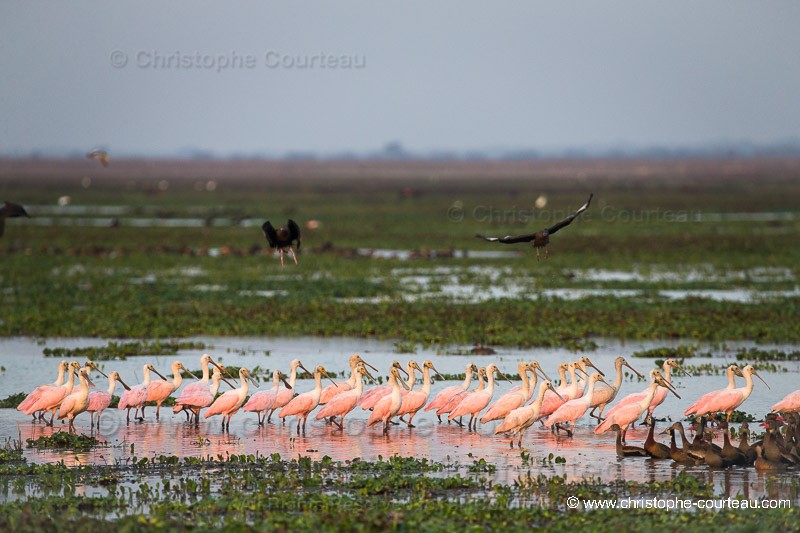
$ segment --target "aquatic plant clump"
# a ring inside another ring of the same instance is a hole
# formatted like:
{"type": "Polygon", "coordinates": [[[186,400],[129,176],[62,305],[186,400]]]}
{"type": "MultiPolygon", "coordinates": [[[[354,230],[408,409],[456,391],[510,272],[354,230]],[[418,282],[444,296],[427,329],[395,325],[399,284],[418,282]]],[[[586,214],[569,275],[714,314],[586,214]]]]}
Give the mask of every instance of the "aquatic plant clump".
{"type": "Polygon", "coordinates": [[[742,529],[790,530],[800,516],[795,508],[754,509],[747,513],[699,509],[688,512],[647,509],[585,509],[581,503],[592,500],[621,501],[625,499],[674,498],[693,501],[717,497],[711,485],[681,471],[670,481],[651,483],[625,482],[604,483],[594,479],[567,481],[566,476],[524,473],[510,484],[491,482],[482,476],[494,466],[482,458],[469,465],[449,464],[396,456],[372,462],[358,460],[338,462],[326,457],[316,461],[304,456],[287,460],[274,453],[270,456],[236,455],[182,459],[172,456],[157,456],[114,465],[67,468],[62,465],[0,465],[0,492],[14,497],[0,500],[0,529],[24,532],[76,528],[87,530],[123,529],[130,531],[148,531],[153,528],[166,529],[381,531],[398,529],[428,531],[450,530],[454,527],[470,529],[528,530],[533,527],[564,531],[589,528],[604,531],[694,530],[715,527],[719,520],[732,520],[742,529]],[[82,493],[91,491],[95,496],[77,495],[78,485],[82,493]]]}

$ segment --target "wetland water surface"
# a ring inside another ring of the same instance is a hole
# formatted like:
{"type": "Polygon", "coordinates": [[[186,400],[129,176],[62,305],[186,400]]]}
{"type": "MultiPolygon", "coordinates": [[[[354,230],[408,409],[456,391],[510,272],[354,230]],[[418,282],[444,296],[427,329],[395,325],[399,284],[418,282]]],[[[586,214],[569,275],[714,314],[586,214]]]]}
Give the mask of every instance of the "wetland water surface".
{"type": "MultiPolygon", "coordinates": [[[[453,424],[439,424],[433,413],[419,412],[414,421],[417,427],[409,430],[405,425],[392,427],[387,437],[377,427],[366,428],[368,413],[357,408],[347,417],[344,433],[310,417],[305,435],[296,436],[294,417],[284,424],[275,416],[272,423],[259,428],[254,414],[241,411],[233,417],[229,434],[221,431],[219,418],[202,419],[198,427],[186,423],[184,416],[163,408],[160,422],[155,421],[153,408],[148,408],[147,421],[126,423],[123,411],[107,409],[97,436],[109,444],[86,452],[25,450],[25,456],[32,462],[64,461],[67,465],[108,464],[131,457],[131,444],[137,457],[163,455],[194,456],[279,453],[284,458],[303,456],[319,459],[326,456],[343,461],[355,458],[370,460],[395,454],[468,465],[482,458],[497,468],[487,475],[508,484],[527,472],[566,475],[569,481],[591,478],[648,482],[670,480],[682,470],[712,482],[724,496],[742,495],[749,498],[787,496],[797,499],[797,471],[765,475],[748,468],[712,469],[637,458],[618,459],[615,454],[613,433],[593,435],[594,422],[586,417],[579,421],[574,438],[559,437],[536,425],[527,432],[522,443],[530,458],[525,460],[518,449],[510,450],[507,439],[493,436],[494,423],[479,425],[478,432],[469,432],[453,424]],[[556,464],[548,455],[565,458],[565,462],[556,464]]],[[[342,376],[349,354],[356,352],[385,372],[392,360],[431,360],[442,373],[461,373],[469,360],[481,365],[495,362],[505,374],[514,375],[518,361],[537,358],[551,378],[557,379],[555,368],[559,361],[577,358],[575,354],[562,349],[532,350],[499,349],[498,354],[489,356],[441,355],[432,350],[420,350],[414,355],[396,353],[393,343],[359,339],[277,338],[196,338],[208,347],[204,350],[185,350],[177,356],[131,357],[123,361],[102,361],[104,370],[118,370],[130,386],[141,379],[141,365],[150,361],[164,374],[173,360],[180,359],[189,369],[197,370],[201,353],[208,352],[226,364],[286,370],[292,358],[300,358],[308,368],[319,363],[342,376]]],[[[0,397],[33,389],[36,385],[54,380],[56,359],[42,356],[43,348],[101,346],[107,342],[96,339],[51,339],[39,342],[24,338],[0,339],[0,364],[6,369],[0,376],[0,397]]],[[[799,362],[780,362],[776,372],[760,372],[772,389],[768,390],[757,380],[755,391],[740,409],[760,418],[781,398],[798,387],[799,362]]],[[[702,394],[725,385],[724,375],[674,377],[681,400],[670,397],[656,410],[657,416],[683,421],[682,410],[702,394]]],[[[599,339],[599,348],[588,357],[613,379],[613,358],[622,354],[643,374],[653,367],[653,359],[631,358],[631,352],[662,346],[666,343],[626,343],[599,339]]],[[[0,437],[27,440],[55,431],[12,409],[0,409],[0,437]]],[[[644,389],[645,384],[625,378],[619,397],[644,389]]],[[[692,365],[732,363],[732,357],[687,359],[692,365]]],[[[641,444],[647,435],[644,426],[628,431],[629,444],[641,444]]],[[[77,418],[78,432],[89,433],[89,418],[85,413],[77,418]]],[[[298,380],[297,391],[303,392],[313,387],[312,380],[298,380]]],[[[500,380],[494,399],[513,386],[500,380]]],[[[432,395],[455,382],[438,382],[432,386],[432,395]]],[[[108,381],[95,373],[97,388],[105,389],[108,381]]],[[[748,343],[731,343],[727,349],[752,346],[748,343]]],[[[657,440],[668,443],[665,435],[658,435],[657,440]]],[[[793,347],[775,346],[789,352],[793,347]]],[[[262,381],[261,389],[272,386],[262,381]]]]}

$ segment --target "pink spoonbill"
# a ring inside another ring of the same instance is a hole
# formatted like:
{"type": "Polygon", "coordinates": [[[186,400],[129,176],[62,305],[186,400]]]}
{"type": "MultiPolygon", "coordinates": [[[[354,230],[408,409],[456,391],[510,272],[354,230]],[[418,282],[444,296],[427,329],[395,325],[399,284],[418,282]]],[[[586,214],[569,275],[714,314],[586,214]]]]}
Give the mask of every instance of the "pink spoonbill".
{"type": "Polygon", "coordinates": [[[305,428],[308,416],[319,404],[322,388],[322,384],[321,380],[324,375],[331,381],[327,372],[323,366],[319,364],[314,371],[315,388],[310,391],[298,395],[282,408],[278,415],[282,419],[288,416],[297,416],[297,434],[300,435],[301,422],[303,434],[305,434],[305,428]]]}
{"type": "Polygon", "coordinates": [[[343,430],[344,420],[345,416],[356,407],[357,403],[363,392],[363,378],[364,376],[374,379],[367,369],[363,361],[358,363],[353,370],[356,377],[355,387],[349,390],[343,391],[331,398],[328,402],[316,415],[317,420],[328,418],[341,430],[343,430]],[[337,416],[341,417],[339,423],[334,419],[337,416]]]}
{"type": "Polygon", "coordinates": [[[240,387],[227,391],[214,401],[204,414],[206,419],[216,415],[222,415],[222,429],[229,431],[231,417],[238,412],[239,408],[243,405],[249,391],[248,380],[254,387],[258,388],[258,386],[251,376],[247,368],[241,367],[239,373],[240,383],[240,387]]]}

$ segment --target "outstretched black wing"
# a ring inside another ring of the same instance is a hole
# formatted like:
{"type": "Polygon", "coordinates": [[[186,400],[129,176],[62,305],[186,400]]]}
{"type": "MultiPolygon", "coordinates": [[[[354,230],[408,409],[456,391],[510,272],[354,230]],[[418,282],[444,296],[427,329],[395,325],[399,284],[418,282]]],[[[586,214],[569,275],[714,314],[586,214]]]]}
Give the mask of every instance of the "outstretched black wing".
{"type": "Polygon", "coordinates": [[[287,223],[290,234],[290,242],[297,240],[297,250],[300,250],[301,246],[300,235],[300,229],[298,224],[293,220],[289,219],[287,223]]]}
{"type": "Polygon", "coordinates": [[[556,224],[545,230],[547,235],[551,235],[556,232],[560,229],[568,225],[577,217],[590,206],[591,201],[593,197],[591,193],[586,203],[583,205],[575,212],[566,218],[556,224]]]}
{"type": "Polygon", "coordinates": [[[0,209],[0,219],[10,218],[23,216],[28,218],[29,216],[25,209],[21,205],[11,202],[5,201],[3,206],[0,209]]]}
{"type": "Polygon", "coordinates": [[[0,236],[4,235],[5,223],[5,218],[24,217],[30,217],[26,211],[21,205],[6,201],[5,201],[2,207],[0,207],[0,236]]]}
{"type": "Polygon", "coordinates": [[[276,248],[278,245],[278,238],[277,233],[275,229],[268,220],[262,226],[262,230],[271,248],[276,248]]]}
{"type": "Polygon", "coordinates": [[[532,233],[534,234],[530,234],[515,236],[493,237],[486,237],[476,233],[476,237],[483,239],[490,242],[498,242],[502,243],[509,244],[524,242],[530,242],[536,238],[536,233],[532,233]]]}

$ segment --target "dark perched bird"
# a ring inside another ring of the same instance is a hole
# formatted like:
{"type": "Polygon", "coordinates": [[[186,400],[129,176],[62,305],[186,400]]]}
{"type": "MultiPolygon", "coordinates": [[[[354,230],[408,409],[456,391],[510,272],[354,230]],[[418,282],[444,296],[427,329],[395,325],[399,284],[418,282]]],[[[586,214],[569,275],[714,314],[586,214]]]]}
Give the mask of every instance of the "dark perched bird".
{"type": "Polygon", "coordinates": [[[95,150],[86,154],[87,159],[95,159],[99,160],[104,167],[109,167],[109,157],[108,153],[102,150],[95,150]]]}
{"type": "Polygon", "coordinates": [[[549,257],[548,245],[550,236],[562,228],[568,225],[577,217],[590,206],[593,194],[590,194],[587,202],[576,211],[564,219],[554,225],[531,234],[512,236],[508,235],[504,237],[486,237],[479,234],[475,236],[490,242],[497,242],[507,244],[511,244],[523,242],[532,242],[537,254],[537,261],[539,257],[539,248],[544,248],[544,252],[545,258],[549,257]]]}
{"type": "Polygon", "coordinates": [[[292,256],[296,265],[299,264],[292,246],[293,242],[297,240],[297,250],[300,250],[301,245],[300,236],[300,229],[297,223],[290,218],[286,225],[281,226],[276,230],[268,220],[262,225],[262,229],[268,242],[270,247],[279,251],[280,255],[280,259],[282,267],[284,266],[284,253],[288,251],[292,256]]]}
{"type": "Polygon", "coordinates": [[[3,236],[5,225],[5,219],[17,217],[29,217],[29,216],[25,209],[20,205],[6,201],[0,209],[0,236],[3,236]]]}

